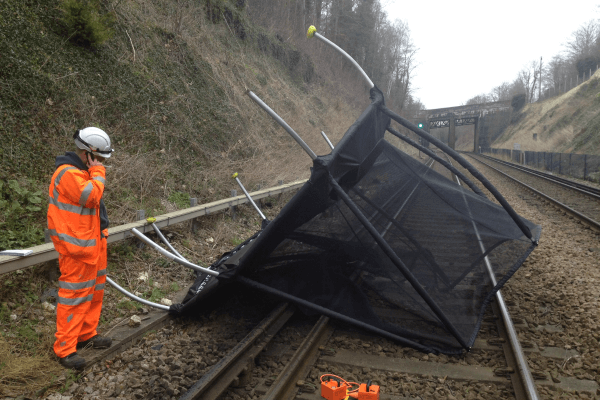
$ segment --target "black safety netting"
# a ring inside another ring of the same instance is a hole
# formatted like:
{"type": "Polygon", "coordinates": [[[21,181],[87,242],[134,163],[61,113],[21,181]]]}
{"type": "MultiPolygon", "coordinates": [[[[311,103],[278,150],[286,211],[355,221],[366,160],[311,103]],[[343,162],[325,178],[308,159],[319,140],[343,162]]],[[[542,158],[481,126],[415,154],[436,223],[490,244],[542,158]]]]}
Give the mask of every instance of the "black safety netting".
{"type": "MultiPolygon", "coordinates": [[[[381,111],[382,98],[376,90],[372,95],[374,101],[348,131],[332,152],[315,160],[310,179],[274,219],[257,234],[213,265],[221,274],[215,281],[234,279],[301,305],[303,310],[323,314],[352,323],[426,352],[459,353],[473,344],[486,308],[496,292],[520,266],[535,246],[541,228],[522,218],[522,222],[532,233],[527,237],[504,208],[465,187],[460,186],[394,147],[383,137],[391,119],[381,111]],[[498,283],[493,286],[490,273],[498,283]]],[[[186,301],[193,299],[199,284],[208,277],[200,276],[186,301]]]]}

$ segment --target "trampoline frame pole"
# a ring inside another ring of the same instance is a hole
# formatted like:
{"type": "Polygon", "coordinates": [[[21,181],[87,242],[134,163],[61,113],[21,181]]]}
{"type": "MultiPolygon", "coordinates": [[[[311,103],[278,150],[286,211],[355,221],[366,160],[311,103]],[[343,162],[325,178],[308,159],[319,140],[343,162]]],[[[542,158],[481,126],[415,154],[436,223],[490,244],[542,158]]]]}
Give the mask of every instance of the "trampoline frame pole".
{"type": "Polygon", "coordinates": [[[156,224],[153,222],[151,225],[159,237],[171,251],[172,252],[176,255],[183,260],[187,261],[168,241],[164,236],[156,224]]]}
{"type": "Polygon", "coordinates": [[[238,173],[237,172],[232,175],[232,176],[240,187],[247,198],[251,204],[255,209],[263,220],[267,220],[265,216],[256,204],[245,188],[243,184],[241,182],[238,177],[238,173]]]}
{"type": "Polygon", "coordinates": [[[334,151],[334,147],[333,145],[327,136],[322,130],[321,133],[324,138],[328,144],[332,151],[333,149],[334,151]]]}
{"type": "Polygon", "coordinates": [[[352,212],[367,229],[375,241],[380,245],[381,249],[389,258],[392,263],[398,267],[401,272],[415,290],[427,304],[440,321],[455,338],[460,345],[467,350],[471,350],[456,328],[431,296],[426,291],[420,283],[414,276],[390,246],[385,239],[383,239],[377,230],[367,219],[348,195],[333,177],[329,174],[329,181],[333,189],[352,212]]]}
{"type": "Polygon", "coordinates": [[[206,268],[199,266],[181,258],[167,251],[151,240],[135,228],[132,228],[132,232],[137,238],[141,240],[145,243],[152,247],[160,253],[170,259],[180,264],[200,272],[215,276],[219,276],[219,272],[206,268]]]}
{"type": "Polygon", "coordinates": [[[369,87],[369,89],[373,88],[375,85],[359,64],[347,53],[341,48],[334,43],[317,32],[315,26],[309,26],[307,33],[307,37],[310,38],[314,36],[323,42],[330,46],[337,51],[359,71],[369,87]]]}
{"type": "Polygon", "coordinates": [[[317,156],[295,131],[277,114],[256,95],[252,91],[248,90],[247,93],[249,97],[253,100],[262,108],[281,126],[289,133],[292,137],[305,151],[314,161],[317,157],[317,156]]]}
{"type": "Polygon", "coordinates": [[[106,275],[106,281],[120,292],[126,296],[136,301],[149,306],[163,310],[168,311],[170,310],[170,307],[160,304],[148,301],[133,294],[122,287],[115,282],[106,275]]]}
{"type": "Polygon", "coordinates": [[[487,199],[487,197],[476,185],[461,172],[454,167],[454,166],[435,154],[436,153],[426,147],[421,145],[417,142],[401,134],[401,133],[390,127],[386,127],[387,131],[391,133],[398,138],[421,151],[438,162],[457,176],[459,176],[469,187],[475,193],[487,199]]]}
{"type": "Polygon", "coordinates": [[[400,124],[436,146],[458,162],[457,163],[466,169],[488,189],[513,220],[525,236],[534,243],[537,244],[537,240],[533,236],[530,230],[525,224],[521,218],[502,195],[481,172],[476,169],[456,151],[435,137],[421,129],[419,129],[416,125],[397,114],[392,111],[383,104],[379,108],[382,112],[400,124]]]}
{"type": "Polygon", "coordinates": [[[303,299],[266,285],[240,275],[235,278],[236,279],[236,280],[250,287],[265,291],[265,292],[279,296],[289,301],[294,303],[316,311],[326,316],[349,323],[364,329],[378,334],[382,336],[399,342],[403,344],[424,352],[428,351],[429,349],[419,343],[391,333],[384,330],[347,316],[329,309],[310,302],[303,299]]]}

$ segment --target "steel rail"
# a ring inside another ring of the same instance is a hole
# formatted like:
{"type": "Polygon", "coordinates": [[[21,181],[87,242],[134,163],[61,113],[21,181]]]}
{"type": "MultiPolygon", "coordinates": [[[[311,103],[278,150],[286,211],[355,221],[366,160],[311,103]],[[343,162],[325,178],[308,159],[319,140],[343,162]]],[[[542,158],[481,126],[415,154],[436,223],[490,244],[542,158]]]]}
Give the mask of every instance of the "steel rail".
{"type": "MultiPolygon", "coordinates": [[[[247,203],[248,201],[244,194],[236,197],[224,199],[157,216],[155,222],[156,226],[162,228],[190,220],[199,217],[230,209],[230,207],[247,203]]],[[[28,248],[34,252],[30,255],[25,257],[5,256],[0,256],[0,275],[49,261],[58,259],[58,254],[54,249],[53,243],[46,243],[28,248]]],[[[135,228],[144,233],[151,232],[154,228],[144,220],[134,222],[110,228],[107,242],[111,243],[132,237],[131,229],[135,228]]],[[[250,193],[255,200],[264,198],[298,189],[305,184],[306,180],[303,180],[280,186],[270,188],[250,193]]]]}
{"type": "Polygon", "coordinates": [[[573,209],[559,201],[513,177],[474,157],[472,158],[481,163],[519,184],[525,187],[531,191],[535,194],[540,196],[544,198],[573,216],[586,223],[593,229],[600,232],[600,222],[596,221],[581,213],[573,209]]]}
{"type": "Polygon", "coordinates": [[[295,311],[289,307],[288,303],[283,303],[276,308],[247,335],[222,359],[207,372],[185,393],[178,399],[183,400],[194,400],[198,399],[207,400],[217,399],[238,377],[241,373],[251,373],[250,369],[254,362],[254,358],[260,353],[289,319],[295,311]]]}
{"type": "MultiPolygon", "coordinates": [[[[531,400],[535,400],[539,399],[535,383],[520,343],[518,336],[502,294],[499,289],[495,295],[496,302],[500,310],[501,317],[506,331],[519,374],[521,390],[515,393],[522,393],[525,399],[531,400]]],[[[486,249],[483,242],[476,224],[473,220],[471,211],[466,198],[463,192],[463,198],[477,238],[480,249],[482,254],[486,254],[486,249]]],[[[494,288],[497,285],[497,281],[487,254],[484,258],[485,267],[494,288]]],[[[462,186],[459,178],[455,176],[454,177],[459,186],[462,186]]]]}
{"type": "Polygon", "coordinates": [[[292,357],[271,385],[269,389],[262,398],[264,400],[290,400],[295,398],[298,388],[295,382],[303,379],[308,374],[309,370],[318,358],[319,354],[318,350],[319,346],[329,338],[334,330],[328,325],[330,318],[322,315],[302,342],[292,357]]]}
{"type": "MultiPolygon", "coordinates": [[[[533,169],[484,155],[477,155],[479,156],[517,170],[530,174],[568,188],[590,196],[600,200],[600,189],[575,182],[540,171],[534,170],[533,169]]],[[[472,155],[470,155],[474,158],[478,159],[472,155]]]]}

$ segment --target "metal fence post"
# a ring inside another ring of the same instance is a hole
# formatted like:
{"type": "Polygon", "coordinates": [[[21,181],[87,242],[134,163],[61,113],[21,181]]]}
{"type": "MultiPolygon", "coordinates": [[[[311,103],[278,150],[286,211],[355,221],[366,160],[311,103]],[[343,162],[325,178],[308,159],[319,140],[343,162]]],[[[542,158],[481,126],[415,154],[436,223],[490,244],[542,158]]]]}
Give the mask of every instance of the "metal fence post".
{"type": "Polygon", "coordinates": [[[559,174],[562,174],[562,153],[559,153],[559,174]]]}
{"type": "MultiPolygon", "coordinates": [[[[198,218],[192,218],[191,223],[191,231],[194,232],[197,230],[199,223],[198,218]]],[[[194,207],[197,206],[198,203],[197,198],[190,198],[190,207],[194,207]]]]}
{"type": "MultiPolygon", "coordinates": [[[[263,208],[263,203],[262,198],[258,200],[258,204],[260,209],[262,210],[263,208]]],[[[260,191],[262,186],[261,184],[258,184],[257,190],[260,191]]]]}
{"type": "MultiPolygon", "coordinates": [[[[230,208],[230,212],[232,220],[235,220],[236,218],[236,213],[237,207],[233,205],[231,205],[230,208]]],[[[231,189],[231,197],[233,198],[237,196],[237,192],[234,188],[232,191],[231,189]]]]}
{"type": "MultiPolygon", "coordinates": [[[[42,268],[40,272],[43,273],[49,282],[56,282],[61,274],[59,269],[58,260],[56,259],[44,263],[42,268]]],[[[52,241],[50,237],[50,231],[46,228],[44,231],[44,239],[45,243],[49,243],[52,241]]]]}
{"type": "MultiPolygon", "coordinates": [[[[284,182],[283,180],[278,180],[278,186],[282,186],[284,182]]],[[[279,193],[278,198],[277,197],[278,202],[281,200],[282,194],[283,193],[279,193]]]]}
{"type": "MultiPolygon", "coordinates": [[[[143,220],[146,218],[145,215],[145,210],[137,210],[136,215],[136,220],[143,220]]],[[[137,239],[136,240],[136,247],[139,249],[141,249],[145,247],[145,245],[141,240],[137,239]]]]}

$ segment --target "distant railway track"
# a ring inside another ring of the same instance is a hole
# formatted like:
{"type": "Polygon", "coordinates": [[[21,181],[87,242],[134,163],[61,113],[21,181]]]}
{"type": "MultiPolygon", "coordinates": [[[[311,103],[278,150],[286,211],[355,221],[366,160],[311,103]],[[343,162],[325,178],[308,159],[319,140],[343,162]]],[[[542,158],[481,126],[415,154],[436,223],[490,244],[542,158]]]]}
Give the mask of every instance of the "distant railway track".
{"type": "Polygon", "coordinates": [[[599,189],[563,178],[486,156],[469,154],[471,158],[502,174],[556,205],[561,209],[584,222],[597,231],[600,231],[600,189],[599,189]]]}

